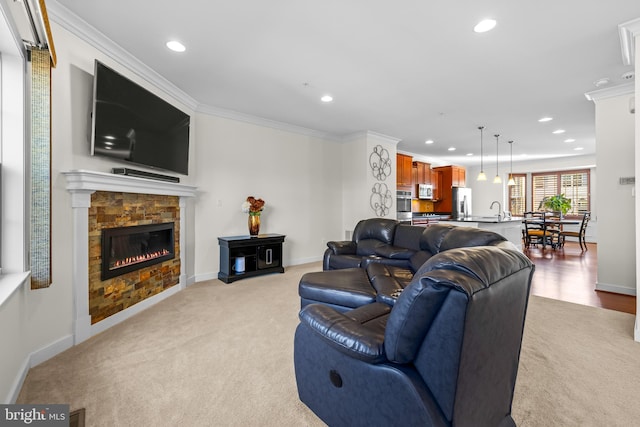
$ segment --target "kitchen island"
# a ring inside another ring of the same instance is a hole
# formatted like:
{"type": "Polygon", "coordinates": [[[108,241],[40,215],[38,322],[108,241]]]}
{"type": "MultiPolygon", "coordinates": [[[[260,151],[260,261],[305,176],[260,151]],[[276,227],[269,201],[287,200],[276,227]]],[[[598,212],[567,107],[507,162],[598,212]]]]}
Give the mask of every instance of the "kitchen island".
{"type": "Polygon", "coordinates": [[[514,244],[519,250],[522,250],[522,217],[509,217],[499,220],[497,216],[472,216],[461,218],[440,219],[441,222],[451,223],[453,225],[464,226],[484,229],[498,233],[514,244]]]}

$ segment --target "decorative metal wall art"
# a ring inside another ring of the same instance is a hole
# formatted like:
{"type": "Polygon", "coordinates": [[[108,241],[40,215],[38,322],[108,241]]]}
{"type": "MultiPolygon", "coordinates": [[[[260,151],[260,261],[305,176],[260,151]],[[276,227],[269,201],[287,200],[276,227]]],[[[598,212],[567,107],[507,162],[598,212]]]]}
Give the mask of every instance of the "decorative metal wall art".
{"type": "Polygon", "coordinates": [[[370,196],[370,205],[378,217],[383,217],[389,214],[390,209],[392,205],[393,198],[391,192],[385,183],[375,183],[372,189],[372,193],[370,196]]]}
{"type": "Polygon", "coordinates": [[[374,147],[373,151],[370,155],[369,162],[374,178],[379,181],[385,181],[391,173],[391,162],[389,152],[384,148],[380,144],[374,147]]]}

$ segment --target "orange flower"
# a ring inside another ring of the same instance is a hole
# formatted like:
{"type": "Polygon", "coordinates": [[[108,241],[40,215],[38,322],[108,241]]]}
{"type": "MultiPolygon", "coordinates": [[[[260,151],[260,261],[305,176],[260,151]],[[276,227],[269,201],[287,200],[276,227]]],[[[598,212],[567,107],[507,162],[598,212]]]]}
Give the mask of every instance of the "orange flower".
{"type": "Polygon", "coordinates": [[[257,199],[250,195],[242,205],[242,211],[246,213],[251,213],[249,214],[260,212],[264,209],[265,202],[261,199],[257,199]]]}

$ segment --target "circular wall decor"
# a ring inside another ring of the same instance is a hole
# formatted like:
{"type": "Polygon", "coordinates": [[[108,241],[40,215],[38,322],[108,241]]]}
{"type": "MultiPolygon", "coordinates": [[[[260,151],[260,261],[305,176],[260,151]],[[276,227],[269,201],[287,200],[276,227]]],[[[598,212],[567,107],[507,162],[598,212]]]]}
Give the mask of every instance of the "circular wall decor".
{"type": "Polygon", "coordinates": [[[393,199],[390,191],[386,184],[382,183],[375,183],[372,189],[372,193],[370,196],[370,205],[373,210],[378,217],[383,217],[389,214],[390,208],[392,207],[393,199]]]}
{"type": "Polygon", "coordinates": [[[376,145],[369,157],[369,162],[372,172],[373,176],[379,181],[385,181],[391,172],[391,161],[390,156],[388,151],[380,145],[376,145]]]}

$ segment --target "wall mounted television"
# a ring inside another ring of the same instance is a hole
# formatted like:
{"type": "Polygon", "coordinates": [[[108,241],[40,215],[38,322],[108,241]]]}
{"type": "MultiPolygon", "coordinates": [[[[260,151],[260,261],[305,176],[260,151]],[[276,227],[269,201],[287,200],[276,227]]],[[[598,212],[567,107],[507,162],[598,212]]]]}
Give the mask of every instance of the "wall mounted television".
{"type": "Polygon", "coordinates": [[[94,76],[91,143],[91,155],[102,156],[130,163],[182,174],[188,175],[190,116],[107,66],[96,60],[94,76]]]}

